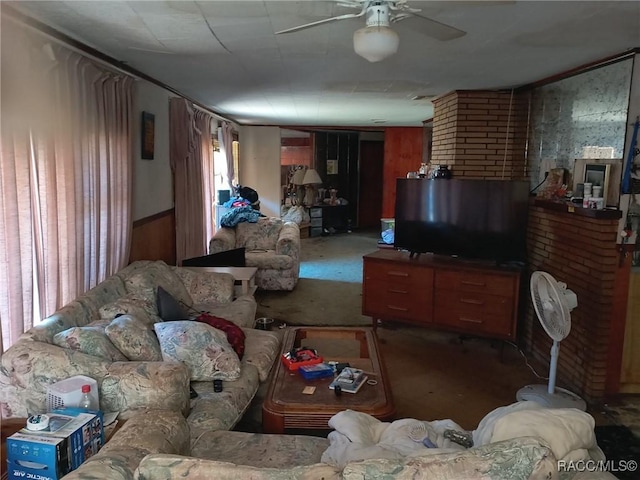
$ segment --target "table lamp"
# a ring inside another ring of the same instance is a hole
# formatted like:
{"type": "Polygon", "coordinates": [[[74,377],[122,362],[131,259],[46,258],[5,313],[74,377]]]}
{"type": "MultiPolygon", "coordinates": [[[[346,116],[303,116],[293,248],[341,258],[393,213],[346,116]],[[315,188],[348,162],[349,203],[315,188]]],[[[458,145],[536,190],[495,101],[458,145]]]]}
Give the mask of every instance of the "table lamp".
{"type": "Polygon", "coordinates": [[[306,194],[304,200],[304,205],[308,206],[315,205],[317,198],[317,185],[321,185],[322,181],[319,175],[315,169],[307,169],[307,170],[304,176],[303,183],[306,190],[306,194]]]}
{"type": "Polygon", "coordinates": [[[305,175],[306,170],[302,167],[299,167],[293,174],[291,179],[291,183],[295,186],[296,190],[292,199],[292,205],[301,205],[304,194],[304,184],[303,182],[305,175]]]}

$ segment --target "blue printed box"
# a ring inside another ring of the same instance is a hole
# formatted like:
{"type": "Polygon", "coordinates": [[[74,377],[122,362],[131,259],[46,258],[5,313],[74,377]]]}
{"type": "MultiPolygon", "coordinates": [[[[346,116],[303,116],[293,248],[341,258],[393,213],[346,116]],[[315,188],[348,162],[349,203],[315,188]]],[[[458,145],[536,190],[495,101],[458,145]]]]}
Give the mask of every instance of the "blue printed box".
{"type": "Polygon", "coordinates": [[[25,429],[7,438],[7,457],[9,478],[22,478],[42,480],[58,480],[67,473],[77,468],[87,459],[99,451],[104,442],[104,433],[102,412],[88,412],[78,409],[67,408],[48,413],[50,421],[48,430],[34,432],[25,429]]]}

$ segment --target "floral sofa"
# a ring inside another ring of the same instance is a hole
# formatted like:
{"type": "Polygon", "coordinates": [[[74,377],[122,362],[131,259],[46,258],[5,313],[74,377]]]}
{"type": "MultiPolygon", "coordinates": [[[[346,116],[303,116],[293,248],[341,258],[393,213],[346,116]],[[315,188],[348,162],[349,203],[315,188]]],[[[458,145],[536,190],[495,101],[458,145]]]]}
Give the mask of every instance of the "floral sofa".
{"type": "Polygon", "coordinates": [[[2,355],[0,371],[0,403],[3,417],[24,417],[46,411],[47,386],[78,374],[90,377],[98,382],[100,408],[105,412],[120,412],[119,419],[126,419],[140,411],[171,410],[186,418],[189,432],[196,437],[205,431],[232,428],[250,404],[261,382],[265,381],[279,351],[280,340],[277,334],[254,329],[256,302],[252,295],[234,298],[234,278],[228,274],[194,271],[187,268],[169,266],[163,262],[141,261],[133,263],[66,305],[26,333],[2,355]],[[178,303],[197,313],[203,311],[232,322],[244,333],[244,353],[241,362],[221,332],[200,322],[190,321],[162,321],[156,300],[160,286],[178,303]],[[212,379],[223,379],[223,392],[214,392],[212,379]],[[190,395],[190,384],[198,395],[193,400],[190,395]],[[207,329],[207,346],[203,342],[203,328],[207,329]],[[194,365],[207,367],[209,372],[198,371],[194,365]]]}
{"type": "MultiPolygon", "coordinates": [[[[560,469],[557,457],[562,454],[556,441],[543,438],[539,435],[489,439],[485,444],[467,449],[434,451],[428,448],[411,456],[394,456],[355,460],[339,465],[325,462],[323,453],[331,443],[327,438],[297,435],[268,435],[219,430],[204,433],[194,443],[187,422],[176,412],[158,411],[133,416],[103,449],[76,470],[65,476],[63,480],[85,480],[103,478],[114,480],[167,480],[177,478],[187,478],[197,480],[342,480],[385,480],[418,479],[441,480],[615,480],[614,476],[606,472],[567,470],[560,469]]],[[[409,419],[399,421],[406,423],[409,419]]]]}
{"type": "Polygon", "coordinates": [[[261,217],[256,223],[246,222],[239,223],[234,227],[221,227],[214,235],[210,241],[208,253],[213,254],[238,248],[245,248],[245,256],[246,266],[258,268],[255,279],[257,287],[266,290],[281,290],[290,291],[294,289],[299,279],[300,257],[300,233],[299,226],[293,222],[283,222],[280,218],[272,217],[261,217]]]}

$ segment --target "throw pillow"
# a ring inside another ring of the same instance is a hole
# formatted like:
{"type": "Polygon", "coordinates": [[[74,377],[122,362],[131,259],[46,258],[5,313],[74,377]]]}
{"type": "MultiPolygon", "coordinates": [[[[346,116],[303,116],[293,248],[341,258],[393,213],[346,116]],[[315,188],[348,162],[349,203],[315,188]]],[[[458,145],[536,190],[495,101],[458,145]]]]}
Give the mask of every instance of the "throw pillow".
{"type": "Polygon", "coordinates": [[[103,328],[85,326],[87,327],[73,327],[56,334],[53,338],[53,343],[61,347],[79,351],[94,356],[103,358],[109,361],[127,361],[127,358],[114,346],[105,333],[103,328]]]}
{"type": "Polygon", "coordinates": [[[168,292],[162,287],[158,285],[156,299],[156,305],[158,314],[163,321],[167,321],[186,320],[190,317],[186,309],[168,292]]]}
{"type": "Polygon", "coordinates": [[[223,331],[226,335],[227,340],[237,355],[240,361],[243,358],[245,346],[245,335],[242,329],[232,322],[223,318],[217,317],[208,313],[203,313],[194,319],[197,321],[203,322],[219,330],[223,331]]]}
{"type": "Polygon", "coordinates": [[[232,381],[238,379],[240,375],[240,362],[237,355],[227,341],[225,333],[201,322],[187,321],[160,322],[154,325],[160,344],[163,360],[168,361],[182,362],[189,368],[192,381],[210,381],[216,379],[232,381]]]}
{"type": "Polygon", "coordinates": [[[149,325],[142,321],[131,315],[123,315],[114,319],[105,329],[105,333],[117,349],[131,361],[162,361],[162,355],[158,339],[149,325]]]}

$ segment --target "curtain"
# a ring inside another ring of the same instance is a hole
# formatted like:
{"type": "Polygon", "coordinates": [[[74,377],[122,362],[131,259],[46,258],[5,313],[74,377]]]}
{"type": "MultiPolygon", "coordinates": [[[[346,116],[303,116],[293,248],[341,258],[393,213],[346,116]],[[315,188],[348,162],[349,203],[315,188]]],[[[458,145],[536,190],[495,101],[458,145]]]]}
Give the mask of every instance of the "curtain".
{"type": "Polygon", "coordinates": [[[213,215],[214,187],[213,150],[211,140],[211,115],[196,108],[183,98],[171,98],[170,103],[170,164],[174,175],[176,236],[176,257],[178,266],[185,259],[205,255],[207,251],[207,245],[213,233],[213,215]]]}
{"type": "Polygon", "coordinates": [[[225,154],[227,165],[227,179],[230,190],[233,190],[233,180],[235,176],[235,171],[233,153],[233,128],[229,121],[223,121],[221,128],[222,135],[221,148],[225,154]]]}
{"type": "Polygon", "coordinates": [[[132,157],[131,152],[133,79],[103,69],[84,57],[60,46],[49,44],[35,34],[11,22],[2,22],[2,42],[9,40],[13,47],[2,51],[2,85],[0,167],[0,310],[3,351],[16,341],[19,335],[68,302],[125,266],[128,260],[131,230],[132,157]]]}

